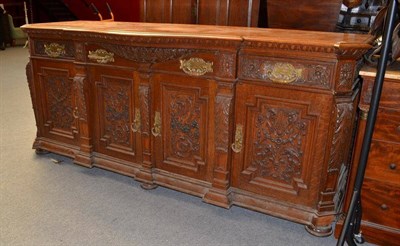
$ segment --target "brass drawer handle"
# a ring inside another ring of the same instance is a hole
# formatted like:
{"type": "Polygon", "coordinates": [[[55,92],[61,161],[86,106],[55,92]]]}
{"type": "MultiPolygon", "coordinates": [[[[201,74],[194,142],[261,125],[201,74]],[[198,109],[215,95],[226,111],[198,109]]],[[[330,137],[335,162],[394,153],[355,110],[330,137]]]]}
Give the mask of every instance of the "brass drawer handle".
{"type": "Polygon", "coordinates": [[[235,138],[234,143],[232,143],[231,147],[234,152],[237,153],[241,152],[243,145],[243,126],[240,124],[239,123],[236,127],[235,138]]]}
{"type": "Polygon", "coordinates": [[[151,130],[152,133],[154,137],[160,136],[161,134],[161,119],[160,112],[157,112],[156,110],[155,115],[154,124],[151,130]]]}
{"type": "Polygon", "coordinates": [[[301,78],[302,74],[302,69],[296,69],[292,64],[288,63],[276,63],[271,70],[267,71],[268,78],[272,80],[273,82],[282,83],[290,83],[295,81],[300,78],[301,78]]]}
{"type": "Polygon", "coordinates": [[[114,62],[114,53],[110,52],[105,51],[107,50],[102,49],[98,49],[95,51],[89,51],[88,58],[97,62],[98,63],[105,64],[110,62],[114,62]]]}
{"type": "Polygon", "coordinates": [[[390,165],[389,163],[389,167],[391,170],[395,170],[397,167],[397,165],[395,163],[391,163],[390,165]]]}
{"type": "Polygon", "coordinates": [[[55,58],[60,56],[65,55],[66,51],[65,50],[65,45],[63,45],[56,43],[52,43],[48,44],[44,44],[45,53],[49,56],[55,58]]]}
{"type": "Polygon", "coordinates": [[[79,114],[78,107],[76,107],[74,108],[72,113],[74,118],[77,119],[79,118],[79,114]]]}
{"type": "Polygon", "coordinates": [[[201,58],[191,58],[188,60],[180,59],[180,69],[182,69],[186,74],[194,76],[200,76],[205,74],[208,72],[213,72],[213,62],[208,62],[204,60],[201,58]]]}
{"type": "Polygon", "coordinates": [[[379,207],[383,210],[387,210],[389,207],[385,204],[383,204],[379,207]]]}
{"type": "Polygon", "coordinates": [[[132,131],[135,132],[140,132],[141,124],[141,118],[140,111],[137,107],[135,110],[135,117],[133,122],[131,126],[132,131]]]}

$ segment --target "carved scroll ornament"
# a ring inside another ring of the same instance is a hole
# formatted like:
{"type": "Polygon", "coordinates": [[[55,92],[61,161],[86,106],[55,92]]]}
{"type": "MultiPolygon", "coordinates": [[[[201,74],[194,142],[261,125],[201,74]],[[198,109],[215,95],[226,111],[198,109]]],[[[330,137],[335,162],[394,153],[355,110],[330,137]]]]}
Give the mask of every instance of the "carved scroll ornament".
{"type": "Polygon", "coordinates": [[[181,59],[180,62],[180,69],[181,69],[187,74],[194,76],[200,76],[205,74],[208,72],[213,72],[213,62],[208,62],[200,58],[191,58],[188,60],[181,59]]]}

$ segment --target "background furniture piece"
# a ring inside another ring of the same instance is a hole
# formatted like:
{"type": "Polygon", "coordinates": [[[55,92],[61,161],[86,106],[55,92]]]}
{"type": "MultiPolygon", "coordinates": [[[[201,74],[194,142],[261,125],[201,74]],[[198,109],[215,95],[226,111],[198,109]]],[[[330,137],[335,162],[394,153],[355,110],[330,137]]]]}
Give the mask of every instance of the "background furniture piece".
{"type": "Polygon", "coordinates": [[[166,23],[199,24],[201,24],[235,26],[249,26],[256,27],[258,24],[258,19],[260,3],[260,0],[227,0],[229,1],[218,0],[213,1],[201,0],[140,0],[140,20],[143,22],[166,23]]]}
{"type": "MultiPolygon", "coordinates": [[[[399,103],[400,97],[400,63],[395,63],[386,72],[381,99],[369,155],[365,178],[362,189],[362,206],[363,212],[361,228],[363,235],[368,242],[386,245],[400,245],[400,153],[400,107],[399,103]]],[[[349,205],[351,197],[351,193],[359,161],[362,141],[364,136],[366,120],[368,113],[372,90],[375,78],[376,72],[374,68],[364,67],[360,73],[364,81],[362,88],[361,99],[359,104],[360,114],[351,171],[349,178],[348,193],[346,194],[345,207],[346,212],[349,205]]],[[[336,225],[335,236],[338,237],[342,228],[343,218],[341,218],[336,225]]]]}
{"type": "Polygon", "coordinates": [[[12,45],[23,45],[25,44],[27,40],[27,36],[22,30],[20,27],[15,27],[13,21],[13,17],[9,14],[7,14],[9,24],[9,28],[10,34],[12,41],[12,45]]]}
{"type": "Polygon", "coordinates": [[[314,32],[201,25],[75,21],[27,25],[23,27],[30,37],[30,62],[27,67],[27,74],[37,126],[37,136],[33,146],[38,152],[49,151],[74,158],[75,163],[88,167],[97,166],[133,177],[142,183],[142,188],[149,189],[161,185],[201,197],[205,202],[227,208],[234,204],[304,224],[309,232],[318,236],[329,235],[332,231],[331,223],[340,212],[346,181],[352,135],[358,98],[357,61],[370,48],[368,35],[314,32]]]}
{"type": "Polygon", "coordinates": [[[273,28],[300,29],[304,30],[327,31],[335,31],[340,11],[342,0],[304,0],[300,1],[294,0],[267,0],[267,9],[268,27],[273,28]]]}

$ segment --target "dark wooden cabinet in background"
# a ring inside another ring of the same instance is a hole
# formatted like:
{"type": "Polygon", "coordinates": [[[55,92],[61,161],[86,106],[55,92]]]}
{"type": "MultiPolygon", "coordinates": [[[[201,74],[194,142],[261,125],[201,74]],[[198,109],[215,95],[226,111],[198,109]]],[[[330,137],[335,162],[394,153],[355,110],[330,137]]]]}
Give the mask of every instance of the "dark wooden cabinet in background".
{"type": "MultiPolygon", "coordinates": [[[[368,242],[375,243],[382,245],[400,245],[400,136],[400,64],[396,63],[391,67],[389,67],[386,73],[374,131],[363,185],[361,193],[363,213],[361,227],[362,233],[368,242]]],[[[351,197],[351,193],[356,175],[360,157],[361,147],[363,139],[376,72],[374,68],[365,67],[360,73],[364,81],[359,105],[360,113],[360,118],[357,132],[353,157],[353,163],[348,185],[349,187],[345,202],[345,213],[350,202],[351,197]]],[[[344,218],[342,218],[338,221],[335,232],[338,237],[343,224],[344,218]]]]}
{"type": "Polygon", "coordinates": [[[258,24],[258,19],[260,4],[260,0],[230,0],[226,1],[220,0],[211,1],[203,0],[140,0],[141,10],[141,15],[140,20],[143,22],[166,23],[195,24],[221,25],[230,26],[241,26],[256,27],[258,24]]]}
{"type": "Polygon", "coordinates": [[[29,36],[31,58],[26,70],[38,129],[34,149],[54,152],[72,157],[75,163],[89,167],[97,166],[133,177],[142,183],[142,187],[148,189],[161,185],[201,197],[205,202],[227,208],[237,205],[304,224],[309,232],[318,236],[326,236],[332,232],[332,222],[340,212],[349,164],[348,160],[358,96],[357,61],[370,47],[367,35],[278,30],[220,26],[76,21],[60,23],[34,24],[23,27],[29,36]]]}

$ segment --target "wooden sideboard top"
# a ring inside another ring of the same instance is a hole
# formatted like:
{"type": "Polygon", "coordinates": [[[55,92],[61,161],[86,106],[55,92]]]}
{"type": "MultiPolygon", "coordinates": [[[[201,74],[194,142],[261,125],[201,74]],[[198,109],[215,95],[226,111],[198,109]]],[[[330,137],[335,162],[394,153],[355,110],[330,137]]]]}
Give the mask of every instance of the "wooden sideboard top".
{"type": "Polygon", "coordinates": [[[30,30],[39,30],[72,31],[133,36],[158,36],[192,38],[190,37],[203,38],[256,41],[265,42],[298,44],[324,47],[328,47],[346,45],[354,46],[358,48],[370,48],[369,44],[372,36],[363,34],[338,33],[280,29],[256,28],[224,26],[206,25],[175,24],[116,22],[82,21],[71,21],[69,22],[59,22],[31,24],[24,25],[22,28],[29,33],[30,30]]]}
{"type": "MultiPolygon", "coordinates": [[[[397,61],[388,67],[387,67],[385,75],[385,78],[388,78],[396,80],[400,83],[400,60],[397,61]]],[[[361,69],[360,74],[360,75],[364,76],[375,77],[376,75],[376,67],[365,66],[361,69]]]]}

